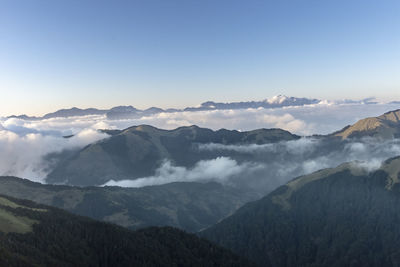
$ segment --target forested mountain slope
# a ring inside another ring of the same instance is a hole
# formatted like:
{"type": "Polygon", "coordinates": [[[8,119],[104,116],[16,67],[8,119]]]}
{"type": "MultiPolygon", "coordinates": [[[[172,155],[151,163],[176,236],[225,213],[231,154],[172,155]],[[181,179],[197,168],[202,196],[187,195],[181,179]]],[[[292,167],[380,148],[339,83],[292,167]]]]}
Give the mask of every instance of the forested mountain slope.
{"type": "Polygon", "coordinates": [[[171,228],[150,228],[134,232],[114,225],[99,222],[83,217],[76,216],[60,210],[41,205],[28,201],[23,201],[8,197],[0,196],[0,266],[7,266],[250,266],[248,262],[239,258],[229,251],[212,244],[193,235],[171,228]]]}
{"type": "Polygon", "coordinates": [[[261,266],[400,266],[400,158],[394,158],[385,162],[380,169],[369,172],[358,163],[352,163],[344,164],[336,168],[322,170],[309,175],[300,177],[277,189],[262,199],[244,206],[233,215],[200,234],[221,245],[231,249],[235,252],[257,262],[261,266]]]}
{"type": "Polygon", "coordinates": [[[141,177],[151,176],[164,160],[169,160],[174,164],[178,166],[191,167],[199,161],[218,157],[222,154],[209,151],[199,151],[196,145],[209,143],[226,144],[261,144],[298,139],[301,137],[279,129],[262,129],[245,132],[223,130],[215,131],[195,126],[181,127],[174,130],[164,130],[145,125],[131,127],[121,131],[105,131],[113,136],[89,145],[60,162],[47,177],[47,182],[83,186],[101,185],[111,180],[135,179],[141,177]]]}
{"type": "Polygon", "coordinates": [[[45,185],[14,177],[0,177],[0,194],[28,200],[64,209],[73,213],[121,225],[130,229],[136,229],[151,226],[171,226],[190,231],[195,232],[212,225],[231,214],[244,204],[250,201],[257,199],[262,196],[255,193],[245,192],[216,183],[173,183],[157,186],[138,188],[104,187],[80,187],[49,185],[45,185]]]}

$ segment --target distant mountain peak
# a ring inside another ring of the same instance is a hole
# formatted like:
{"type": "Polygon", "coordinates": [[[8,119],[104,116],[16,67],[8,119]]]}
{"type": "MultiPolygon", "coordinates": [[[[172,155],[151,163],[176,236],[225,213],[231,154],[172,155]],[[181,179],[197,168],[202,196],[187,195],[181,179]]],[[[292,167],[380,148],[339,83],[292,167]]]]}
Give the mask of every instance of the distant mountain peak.
{"type": "MultiPolygon", "coordinates": [[[[284,95],[277,95],[270,98],[268,98],[264,101],[270,104],[281,104],[289,99],[290,98],[284,95]]],[[[296,98],[292,98],[294,99],[295,102],[296,100],[296,98]]]]}
{"type": "Polygon", "coordinates": [[[126,105],[128,106],[117,106],[110,109],[110,111],[122,112],[131,111],[137,111],[139,110],[130,105],[126,105]]]}

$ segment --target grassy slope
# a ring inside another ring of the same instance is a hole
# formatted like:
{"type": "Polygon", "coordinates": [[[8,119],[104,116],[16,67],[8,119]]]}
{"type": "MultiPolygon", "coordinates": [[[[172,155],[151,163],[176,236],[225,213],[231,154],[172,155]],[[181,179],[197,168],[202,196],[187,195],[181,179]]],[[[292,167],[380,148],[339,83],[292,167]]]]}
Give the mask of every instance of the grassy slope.
{"type": "Polygon", "coordinates": [[[400,110],[394,110],[377,117],[366,118],[358,121],[354,124],[350,126],[346,127],[342,130],[335,133],[333,135],[344,139],[356,137],[371,136],[378,137],[386,139],[400,136],[400,110]]]}
{"type": "Polygon", "coordinates": [[[194,232],[212,225],[231,214],[246,202],[257,199],[260,195],[249,193],[244,193],[236,189],[225,187],[216,183],[203,184],[199,183],[176,183],[142,188],[90,187],[85,188],[66,186],[44,185],[13,177],[0,177],[0,193],[14,197],[31,200],[39,203],[58,207],[77,214],[91,217],[96,219],[114,223],[133,229],[141,228],[149,226],[172,226],[194,232]]]}

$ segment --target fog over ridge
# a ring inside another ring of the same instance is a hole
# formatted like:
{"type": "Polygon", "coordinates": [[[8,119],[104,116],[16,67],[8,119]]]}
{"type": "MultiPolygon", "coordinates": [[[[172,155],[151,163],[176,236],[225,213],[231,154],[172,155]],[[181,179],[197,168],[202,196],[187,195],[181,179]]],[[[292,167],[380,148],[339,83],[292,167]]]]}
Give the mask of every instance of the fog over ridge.
{"type": "MultiPolygon", "coordinates": [[[[43,182],[49,170],[49,162],[43,159],[50,153],[58,153],[64,150],[79,149],[91,143],[109,137],[105,133],[100,133],[97,129],[122,129],[135,125],[148,124],[165,129],[173,129],[181,126],[196,125],[216,130],[222,128],[242,130],[251,130],[259,128],[282,128],[296,134],[303,135],[330,133],[358,120],[370,116],[376,116],[399,107],[395,104],[366,104],[358,103],[344,104],[320,103],[312,105],[274,109],[212,110],[208,111],[160,113],[139,118],[115,120],[109,120],[103,115],[94,115],[63,118],[55,118],[31,121],[15,118],[1,118],[0,123],[0,175],[12,175],[43,182]],[[70,138],[63,138],[70,135],[74,136],[70,138]]],[[[197,166],[201,166],[210,172],[201,177],[197,173],[196,167],[187,169],[181,166],[175,166],[173,162],[164,162],[154,176],[141,178],[135,185],[148,185],[171,181],[184,180],[183,176],[200,181],[219,179],[225,183],[238,183],[240,176],[246,176],[256,184],[261,182],[279,185],[296,176],[327,167],[333,167],[345,161],[359,160],[368,162],[375,167],[383,160],[400,154],[399,142],[395,140],[383,142],[371,139],[364,139],[360,141],[346,141],[339,147],[335,144],[326,144],[315,138],[302,138],[296,141],[281,142],[276,144],[256,145],[226,146],[219,144],[203,144],[198,149],[238,153],[238,158],[221,156],[211,160],[198,162],[197,166]],[[226,166],[237,171],[226,176],[218,166],[226,166]],[[240,159],[246,155],[255,154],[251,160],[240,159]]]]}
{"type": "Polygon", "coordinates": [[[255,152],[252,161],[235,160],[228,157],[219,157],[215,159],[200,161],[191,169],[180,166],[175,166],[169,161],[165,161],[157,170],[155,175],[134,180],[108,181],[104,186],[138,187],[163,184],[173,182],[192,181],[203,182],[214,181],[229,185],[247,187],[266,193],[296,177],[314,172],[321,169],[335,167],[346,162],[350,162],[365,171],[370,172],[379,168],[383,162],[388,158],[400,155],[400,140],[398,139],[384,141],[373,138],[365,138],[355,141],[351,140],[345,141],[340,145],[336,143],[327,143],[319,139],[311,138],[302,138],[298,140],[280,142],[275,144],[259,145],[252,144],[246,145],[201,144],[197,148],[201,150],[232,151],[246,154],[255,152]]]}
{"type": "Polygon", "coordinates": [[[249,175],[266,167],[260,163],[254,163],[246,162],[239,165],[237,161],[227,157],[218,157],[211,160],[202,160],[196,163],[194,167],[189,169],[181,166],[174,166],[170,161],[165,160],[160,167],[156,170],[156,174],[153,176],[140,178],[133,180],[123,180],[117,181],[111,180],[102,186],[140,187],[154,185],[159,185],[174,182],[208,182],[213,181],[228,184],[233,182],[230,180],[240,175],[249,175]]]}

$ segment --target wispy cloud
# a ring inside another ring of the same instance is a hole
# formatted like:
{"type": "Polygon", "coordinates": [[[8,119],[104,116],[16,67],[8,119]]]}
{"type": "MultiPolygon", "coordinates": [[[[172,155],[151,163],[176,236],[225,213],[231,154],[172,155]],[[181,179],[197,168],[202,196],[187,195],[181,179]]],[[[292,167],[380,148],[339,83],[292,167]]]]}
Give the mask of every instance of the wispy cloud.
{"type": "Polygon", "coordinates": [[[133,180],[124,180],[116,181],[112,180],[103,185],[105,186],[140,187],[152,185],[157,185],[175,182],[179,182],[183,181],[188,182],[203,182],[214,181],[222,183],[230,183],[232,178],[242,175],[248,175],[265,167],[261,164],[257,163],[250,163],[248,162],[240,164],[236,161],[228,157],[218,157],[211,160],[200,160],[194,167],[189,169],[184,167],[177,166],[173,166],[169,160],[165,161],[157,170],[154,176],[140,178],[133,180]]]}
{"type": "Polygon", "coordinates": [[[382,162],[388,158],[400,155],[400,140],[389,140],[384,142],[371,138],[366,138],[356,142],[350,141],[326,141],[310,138],[303,138],[295,141],[287,141],[274,144],[260,145],[238,145],[204,144],[198,146],[200,150],[212,151],[216,153],[229,151],[236,152],[230,157],[218,157],[214,159],[200,161],[192,168],[187,168],[180,166],[175,166],[169,161],[165,161],[157,170],[155,175],[134,180],[110,181],[104,185],[108,186],[139,187],[181,181],[214,181],[240,187],[248,187],[266,193],[298,176],[311,173],[318,170],[337,166],[345,162],[353,162],[367,171],[371,171],[380,167],[382,162]]]}
{"type": "MultiPolygon", "coordinates": [[[[180,126],[193,125],[215,129],[225,128],[229,129],[248,130],[259,128],[282,128],[301,135],[333,132],[364,117],[375,116],[400,107],[395,104],[336,103],[327,102],[312,105],[272,109],[219,110],[190,112],[161,113],[133,119],[115,120],[108,120],[105,116],[99,115],[29,121],[18,119],[0,119],[0,175],[15,175],[39,181],[43,180],[48,171],[47,161],[43,160],[46,155],[68,149],[77,149],[108,136],[95,131],[99,129],[122,129],[134,125],[147,124],[166,129],[172,129],[180,126]],[[75,135],[67,139],[62,136],[75,135]]],[[[349,144],[334,153],[324,149],[317,140],[307,139],[302,139],[281,144],[259,146],[255,145],[245,146],[223,146],[216,144],[208,144],[199,149],[230,150],[243,154],[254,154],[256,163],[267,163],[257,158],[262,156],[268,160],[268,172],[263,172],[257,169],[258,174],[266,179],[280,181],[321,168],[330,167],[341,162],[355,159],[368,160],[368,153],[381,159],[399,154],[397,150],[397,144],[378,144],[365,142],[349,144]],[[314,152],[319,151],[326,151],[326,154],[314,152]],[[271,155],[277,159],[274,161],[271,155]]],[[[216,163],[229,162],[220,158],[216,163]]],[[[232,157],[237,164],[243,164],[232,157]]],[[[170,165],[171,169],[181,167],[170,165]]],[[[192,170],[187,170],[186,175],[192,170]]]]}

